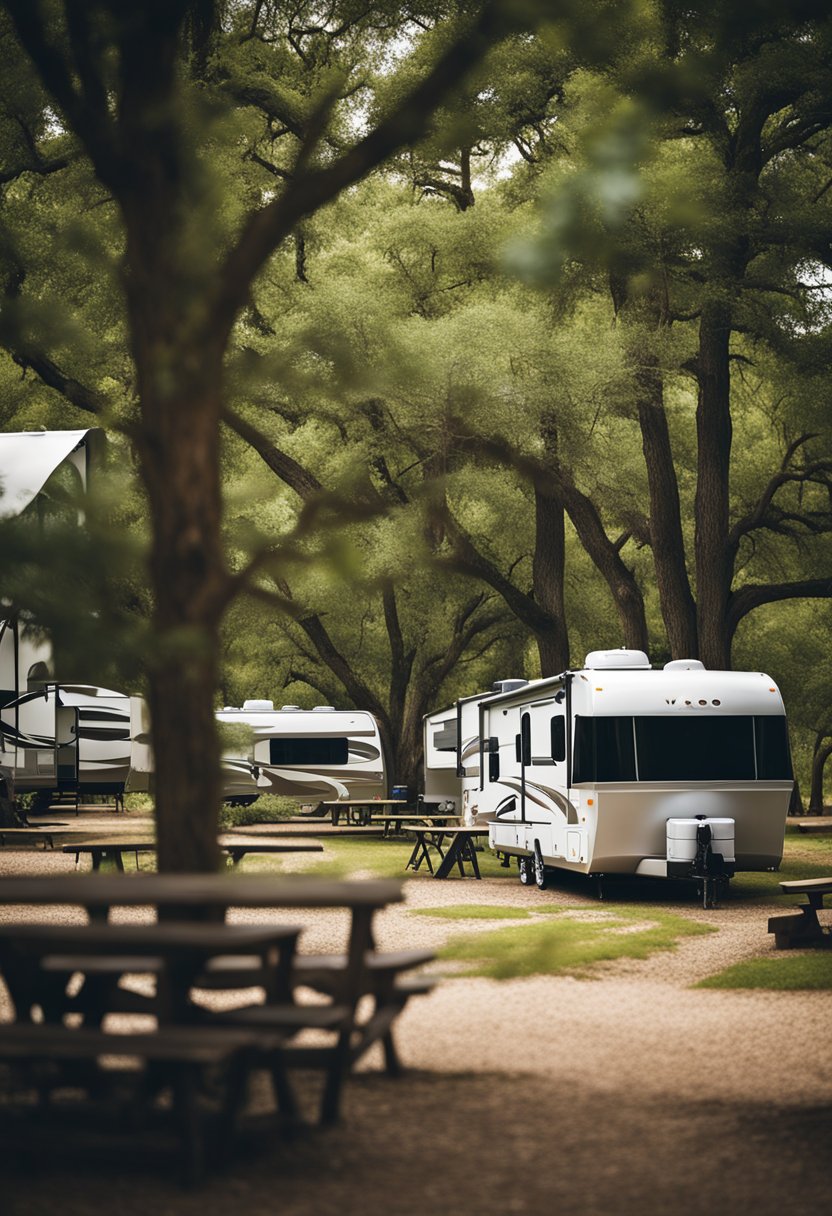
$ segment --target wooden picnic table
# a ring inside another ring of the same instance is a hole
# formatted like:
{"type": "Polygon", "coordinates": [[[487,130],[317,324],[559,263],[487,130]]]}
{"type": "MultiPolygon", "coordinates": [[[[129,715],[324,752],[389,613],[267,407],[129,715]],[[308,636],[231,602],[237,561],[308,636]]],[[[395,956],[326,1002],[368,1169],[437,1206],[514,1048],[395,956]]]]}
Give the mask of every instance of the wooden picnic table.
{"type": "Polygon", "coordinates": [[[779,885],[784,894],[806,895],[806,903],[798,906],[795,912],[769,918],[768,931],[775,935],[775,949],[782,949],[806,946],[832,947],[832,933],[821,925],[818,914],[824,907],[824,899],[832,893],[832,878],[816,878],[812,879],[781,881],[779,885]]]}
{"type": "Polygon", "coordinates": [[[424,860],[435,879],[446,879],[456,865],[461,876],[466,877],[465,862],[469,862],[474,878],[481,879],[476,853],[475,841],[479,837],[488,836],[488,828],[468,826],[456,827],[441,826],[435,827],[412,823],[406,830],[416,837],[413,850],[405,867],[417,871],[424,860]],[[435,871],[430,854],[430,848],[436,849],[440,857],[440,864],[435,871]]]}
{"type": "Polygon", "coordinates": [[[375,815],[371,817],[371,823],[384,824],[384,837],[391,833],[415,822],[428,825],[436,823],[443,824],[453,821],[459,823],[461,817],[454,812],[448,813],[426,814],[410,812],[375,815]]]}
{"type": "Polygon", "coordinates": [[[342,812],[346,812],[347,822],[362,825],[369,825],[371,821],[373,810],[388,806],[407,806],[407,800],[401,799],[375,799],[332,800],[322,801],[320,805],[329,808],[333,826],[337,826],[342,812]]]}
{"type": "Polygon", "coordinates": [[[8,843],[12,844],[21,843],[31,840],[38,844],[42,844],[44,848],[52,848],[54,844],[53,833],[40,827],[22,827],[20,828],[0,828],[0,846],[5,847],[8,843]]]}
{"type": "Polygon", "coordinates": [[[157,850],[155,842],[144,839],[139,841],[113,837],[105,839],[75,841],[63,845],[61,852],[74,854],[77,867],[81,854],[90,854],[93,871],[99,871],[103,860],[112,860],[117,870],[124,873],[123,853],[131,853],[135,855],[137,870],[139,866],[139,853],[153,853],[157,850]]]}
{"type": "MultiPolygon", "coordinates": [[[[297,1006],[292,1025],[297,1030],[334,1008],[338,1015],[330,1029],[337,1033],[336,1043],[298,1052],[298,1063],[325,1071],[325,1083],[321,1109],[322,1122],[333,1122],[338,1116],[343,1079],[357,1057],[354,1036],[363,1051],[377,1038],[392,1046],[390,1017],[404,1006],[403,992],[397,991],[383,1009],[377,1006],[370,1024],[360,1026],[355,1015],[360,998],[372,988],[367,959],[377,957],[371,924],[376,911],[403,898],[402,883],[392,880],[347,881],[290,876],[239,875],[232,871],[218,875],[141,873],[121,874],[81,873],[45,877],[11,876],[0,879],[0,905],[64,905],[82,907],[93,920],[106,921],[114,907],[150,906],[182,920],[188,913],[222,919],[230,908],[343,908],[349,913],[350,923],[345,953],[315,964],[325,975],[333,1007],[297,1006]]],[[[239,1028],[286,1031],[286,1006],[268,1004],[223,1015],[239,1028]]],[[[213,986],[234,989],[247,985],[248,974],[231,966],[208,974],[213,986]]],[[[287,1089],[281,1097],[281,1105],[293,1109],[292,1095],[287,1089]]]]}
{"type": "Polygon", "coordinates": [[[221,851],[230,858],[233,866],[237,866],[243,858],[250,854],[277,854],[311,852],[323,852],[323,845],[317,842],[297,841],[290,843],[252,837],[245,838],[237,837],[230,839],[221,836],[220,841],[221,851]]]}
{"type": "Polygon", "coordinates": [[[119,1005],[113,998],[123,975],[148,971],[157,976],[157,994],[146,1008],[163,1024],[182,1024],[193,1020],[190,993],[211,958],[256,955],[260,961],[269,999],[291,1001],[290,979],[295,946],[302,927],[294,925],[159,922],[119,924],[96,922],[83,924],[25,923],[0,923],[0,965],[18,1020],[31,1020],[33,1007],[40,1006],[47,1021],[58,1022],[69,1009],[80,1013],[84,1024],[99,1025],[104,1016],[119,1005]],[[82,988],[67,1001],[66,984],[77,973],[85,977],[82,988]]]}
{"type": "MultiPolygon", "coordinates": [[[[135,854],[137,870],[139,866],[139,853],[155,853],[156,843],[146,840],[138,841],[115,838],[109,838],[66,843],[62,847],[62,852],[75,854],[76,866],[82,853],[91,855],[92,871],[99,871],[103,860],[112,860],[117,870],[124,873],[123,857],[125,853],[135,854]]],[[[247,854],[272,854],[322,851],[324,846],[313,842],[302,842],[284,843],[251,837],[246,838],[238,837],[229,838],[220,837],[220,851],[230,858],[233,866],[237,866],[247,854]]]]}

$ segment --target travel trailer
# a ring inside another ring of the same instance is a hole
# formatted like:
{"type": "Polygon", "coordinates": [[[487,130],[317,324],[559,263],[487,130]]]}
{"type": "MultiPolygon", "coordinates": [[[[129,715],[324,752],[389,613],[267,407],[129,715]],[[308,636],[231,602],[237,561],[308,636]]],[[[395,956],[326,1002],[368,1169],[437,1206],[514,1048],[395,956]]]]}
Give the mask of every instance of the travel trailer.
{"type": "Polygon", "coordinates": [[[469,701],[477,715],[476,740],[466,719],[466,702],[425,719],[426,795],[441,782],[446,795],[458,798],[468,821],[489,823],[489,845],[506,858],[517,858],[521,881],[544,886],[551,869],[565,869],[589,875],[623,874],[697,879],[708,893],[739,871],[777,870],[782,857],[785,824],[793,783],[784,705],[775,683],[762,672],[707,671],[699,661],[674,661],[655,671],[642,651],[619,650],[590,652],[582,669],[531,682],[512,681],[469,701]],[[450,767],[456,723],[456,777],[450,767]]]}
{"type": "Polygon", "coordinates": [[[92,795],[121,795],[125,792],[148,789],[151,755],[146,706],[142,698],[91,685],[74,685],[45,682],[41,688],[26,692],[0,710],[0,761],[12,770],[17,793],[33,792],[45,803],[62,794],[74,794],[77,801],[92,795]]]}
{"type": "MultiPolygon", "coordinates": [[[[146,789],[150,765],[149,732],[143,700],[90,684],[55,682],[51,641],[35,629],[19,607],[3,599],[0,584],[0,763],[11,770],[17,793],[35,792],[46,802],[59,793],[120,795],[127,788],[146,789]]],[[[105,444],[103,430],[94,428],[70,431],[42,431],[0,434],[0,518],[26,516],[40,536],[52,513],[76,512],[71,495],[85,489],[105,444]]]]}
{"type": "Polygon", "coordinates": [[[318,706],[307,711],[290,704],[276,710],[271,700],[246,700],[241,708],[225,707],[216,713],[218,721],[226,728],[222,744],[224,797],[228,802],[251,803],[263,792],[285,795],[302,801],[384,797],[386,790],[383,752],[377,721],[368,711],[338,710],[331,706],[318,706]]]}

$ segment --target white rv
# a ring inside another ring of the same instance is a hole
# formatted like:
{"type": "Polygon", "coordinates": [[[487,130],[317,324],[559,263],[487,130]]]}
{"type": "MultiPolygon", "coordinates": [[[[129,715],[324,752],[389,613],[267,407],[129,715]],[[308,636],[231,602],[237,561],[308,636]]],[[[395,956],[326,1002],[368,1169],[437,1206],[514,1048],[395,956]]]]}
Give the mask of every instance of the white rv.
{"type": "MultiPolygon", "coordinates": [[[[489,845],[507,857],[517,857],[522,881],[545,884],[550,867],[588,874],[628,874],[696,878],[706,880],[726,880],[737,871],[778,869],[782,856],[785,823],[793,782],[784,706],[776,684],[764,673],[708,671],[697,661],[674,661],[655,671],[642,651],[591,652],[581,669],[476,697],[478,766],[459,763],[456,791],[472,820],[489,823],[489,845]]],[[[436,735],[454,721],[447,710],[426,718],[426,768],[437,760],[436,735]]],[[[457,707],[457,722],[463,721],[464,707],[457,707]]]]}
{"type": "Polygon", "coordinates": [[[271,700],[246,700],[241,708],[225,707],[217,713],[217,721],[230,727],[229,734],[238,734],[238,740],[223,745],[223,784],[225,801],[248,803],[263,793],[276,793],[303,801],[385,797],[385,767],[378,724],[370,712],[355,710],[337,710],[331,706],[318,706],[308,711],[289,704],[276,711],[271,700]],[[235,727],[248,728],[236,732],[235,727]]]}
{"type": "Polygon", "coordinates": [[[143,699],[91,685],[69,685],[47,682],[39,689],[26,692],[0,710],[0,761],[12,769],[17,793],[34,792],[46,800],[63,793],[74,793],[78,799],[95,794],[122,795],[126,790],[148,789],[151,756],[146,707],[143,699]]]}
{"type": "MultiPolygon", "coordinates": [[[[125,788],[147,789],[150,755],[146,711],[143,700],[92,685],[54,682],[52,643],[32,628],[24,613],[2,598],[2,573],[0,569],[0,763],[12,769],[17,793],[36,792],[46,799],[60,792],[121,794],[125,788]]],[[[96,429],[0,433],[0,519],[24,515],[39,530],[47,528],[50,512],[77,512],[72,495],[85,489],[104,446],[104,431],[96,429]]]]}

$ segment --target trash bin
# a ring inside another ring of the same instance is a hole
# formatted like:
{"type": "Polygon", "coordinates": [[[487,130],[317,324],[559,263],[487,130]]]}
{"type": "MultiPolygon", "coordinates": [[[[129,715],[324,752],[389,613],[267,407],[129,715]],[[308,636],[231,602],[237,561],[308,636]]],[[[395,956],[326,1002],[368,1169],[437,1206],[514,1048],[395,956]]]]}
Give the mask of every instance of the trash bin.
{"type": "Polygon", "coordinates": [[[394,785],[391,789],[390,797],[395,800],[402,800],[407,801],[409,798],[409,788],[405,785],[394,785]]]}

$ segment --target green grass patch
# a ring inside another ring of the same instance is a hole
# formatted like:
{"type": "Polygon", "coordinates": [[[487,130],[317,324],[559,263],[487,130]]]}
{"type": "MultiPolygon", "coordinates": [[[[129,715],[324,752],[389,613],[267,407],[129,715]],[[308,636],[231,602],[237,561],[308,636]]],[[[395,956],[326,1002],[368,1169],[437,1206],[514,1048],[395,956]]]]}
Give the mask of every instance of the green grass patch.
{"type": "Polygon", "coordinates": [[[299,809],[299,805],[296,799],[270,794],[259,795],[255,803],[249,806],[229,806],[224,804],[220,809],[219,822],[220,830],[226,831],[260,823],[283,822],[296,815],[299,809]]]}
{"type": "Polygon", "coordinates": [[[832,951],[818,951],[811,954],[794,955],[790,957],[755,959],[743,961],[697,983],[694,987],[714,989],[761,989],[777,991],[812,990],[832,990],[832,951]]]}
{"type": "Polygon", "coordinates": [[[431,917],[454,920],[465,919],[486,920],[509,919],[531,919],[531,912],[525,909],[508,907],[501,905],[462,905],[445,907],[410,909],[411,915],[431,917]]]}
{"type": "Polygon", "coordinates": [[[644,959],[658,950],[673,950],[681,937],[702,935],[716,930],[712,926],[692,921],[682,916],[663,912],[634,910],[606,905],[595,919],[579,919],[570,913],[553,920],[536,920],[532,923],[454,939],[439,952],[439,958],[469,964],[464,973],[503,980],[535,975],[569,974],[587,977],[595,964],[625,958],[644,959]]]}

